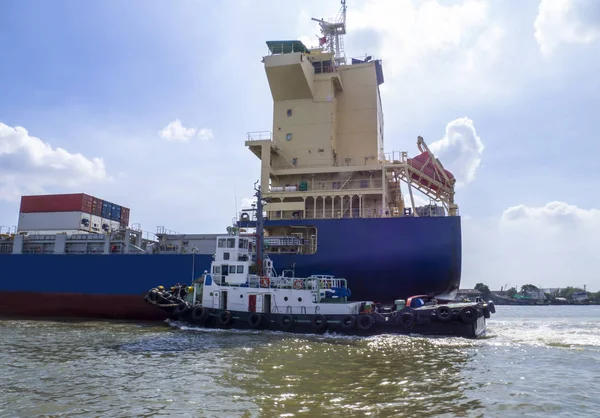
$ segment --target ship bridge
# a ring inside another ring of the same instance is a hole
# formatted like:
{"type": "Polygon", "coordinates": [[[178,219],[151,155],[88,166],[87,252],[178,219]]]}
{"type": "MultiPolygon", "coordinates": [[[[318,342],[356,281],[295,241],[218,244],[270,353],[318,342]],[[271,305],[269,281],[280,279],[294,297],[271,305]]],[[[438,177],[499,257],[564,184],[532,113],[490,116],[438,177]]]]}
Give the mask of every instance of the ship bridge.
{"type": "Polygon", "coordinates": [[[454,178],[427,147],[421,136],[417,142],[422,154],[410,159],[406,153],[384,153],[384,122],[379,86],[384,82],[382,62],[370,56],[351,58],[348,64],[344,51],[343,36],[346,32],[346,6],[343,0],[338,17],[329,19],[312,19],[320,25],[322,36],[317,47],[309,48],[299,40],[281,40],[267,41],[268,53],[262,58],[273,101],[273,129],[248,133],[245,144],[261,161],[261,183],[269,219],[383,217],[457,215],[457,208],[454,202],[454,178]],[[413,189],[420,191],[434,202],[428,209],[415,207],[413,189]],[[400,185],[403,181],[408,184],[410,207],[406,207],[400,185]]]}

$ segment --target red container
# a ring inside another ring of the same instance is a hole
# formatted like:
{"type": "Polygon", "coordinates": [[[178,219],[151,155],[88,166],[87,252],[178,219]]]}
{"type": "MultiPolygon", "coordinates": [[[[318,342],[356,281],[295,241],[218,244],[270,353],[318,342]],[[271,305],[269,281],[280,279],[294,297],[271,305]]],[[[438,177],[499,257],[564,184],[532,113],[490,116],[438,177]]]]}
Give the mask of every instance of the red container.
{"type": "Polygon", "coordinates": [[[92,203],[91,214],[101,217],[102,213],[102,206],[103,202],[102,200],[95,197],[92,197],[92,203]]]}
{"type": "Polygon", "coordinates": [[[77,194],[66,194],[42,195],[22,196],[21,200],[20,213],[63,212],[81,211],[85,213],[91,213],[93,200],[91,196],[81,193],[77,194]]]}
{"type": "Polygon", "coordinates": [[[130,209],[125,207],[121,207],[121,213],[120,222],[120,226],[127,226],[129,225],[130,209]]]}

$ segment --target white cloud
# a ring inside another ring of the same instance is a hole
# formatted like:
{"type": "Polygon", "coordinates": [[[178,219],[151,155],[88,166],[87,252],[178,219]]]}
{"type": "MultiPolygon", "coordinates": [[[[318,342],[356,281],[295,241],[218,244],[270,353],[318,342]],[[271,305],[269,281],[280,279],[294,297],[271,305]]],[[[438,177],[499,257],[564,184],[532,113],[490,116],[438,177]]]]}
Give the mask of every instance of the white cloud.
{"type": "Polygon", "coordinates": [[[541,0],[539,5],[538,14],[534,23],[535,37],[543,54],[549,55],[561,44],[585,44],[590,43],[600,38],[600,2],[596,0],[541,0]]]}
{"type": "Polygon", "coordinates": [[[163,138],[169,141],[176,141],[187,142],[195,136],[202,140],[208,140],[213,139],[212,129],[204,128],[198,130],[195,128],[188,128],[184,127],[179,119],[177,119],[170,123],[159,132],[159,135],[163,138]]]}
{"type": "Polygon", "coordinates": [[[523,205],[514,206],[505,210],[500,219],[487,221],[477,220],[464,220],[463,225],[463,287],[472,286],[479,281],[488,283],[494,289],[499,289],[502,285],[517,286],[528,283],[546,287],[587,286],[591,290],[600,291],[600,276],[594,273],[596,269],[597,252],[600,247],[600,209],[585,209],[562,202],[551,202],[542,207],[530,207],[523,205]]]}
{"type": "Polygon", "coordinates": [[[464,117],[452,121],[446,125],[446,135],[441,139],[429,145],[430,150],[438,157],[446,169],[453,173],[457,181],[457,186],[465,185],[473,181],[477,170],[480,166],[484,145],[477,133],[472,120],[468,118],[464,117]]]}
{"type": "Polygon", "coordinates": [[[371,0],[348,9],[348,34],[346,45],[354,45],[347,48],[347,54],[354,56],[366,53],[383,57],[387,78],[396,78],[395,82],[382,86],[385,90],[395,84],[404,89],[415,82],[427,80],[426,88],[439,94],[449,90],[465,92],[466,89],[483,97],[488,89],[497,89],[491,81],[488,72],[499,57],[499,45],[505,33],[504,29],[491,19],[489,3],[484,0],[467,0],[459,4],[450,5],[443,2],[433,1],[415,2],[408,0],[371,0]]]}
{"type": "Polygon", "coordinates": [[[101,181],[110,179],[105,168],[104,161],[100,158],[94,158],[90,159],[78,153],[70,153],[66,150],[61,148],[55,148],[36,137],[30,136],[27,130],[20,126],[12,127],[0,122],[0,199],[15,201],[24,193],[43,193],[47,187],[58,186],[69,188],[76,188],[95,181],[101,181]]]}

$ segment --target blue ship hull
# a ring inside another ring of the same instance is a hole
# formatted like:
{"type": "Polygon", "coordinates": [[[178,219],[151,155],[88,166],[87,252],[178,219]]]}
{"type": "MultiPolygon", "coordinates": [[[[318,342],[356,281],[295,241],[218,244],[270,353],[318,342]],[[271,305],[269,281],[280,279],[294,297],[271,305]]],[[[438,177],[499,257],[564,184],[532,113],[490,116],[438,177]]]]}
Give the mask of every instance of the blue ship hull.
{"type": "MultiPolygon", "coordinates": [[[[366,299],[378,302],[387,302],[417,294],[451,295],[459,288],[461,269],[461,230],[460,217],[408,217],[400,218],[267,221],[264,226],[290,225],[301,226],[315,226],[318,231],[317,251],[313,254],[270,254],[278,273],[295,265],[295,274],[300,277],[315,274],[330,274],[347,279],[352,292],[352,299],[366,299]]],[[[81,301],[86,295],[107,296],[130,296],[140,301],[139,308],[143,307],[143,296],[148,289],[160,285],[169,286],[176,283],[189,283],[211,267],[212,255],[41,255],[27,254],[19,255],[5,254],[0,256],[0,315],[12,315],[16,303],[14,299],[31,292],[42,295],[78,294],[81,301]]],[[[89,316],[126,317],[139,318],[145,315],[123,314],[114,306],[105,313],[89,311],[89,316]]],[[[19,313],[27,314],[29,301],[21,301],[19,313]]],[[[35,298],[36,308],[43,307],[44,297],[35,298]]]]}

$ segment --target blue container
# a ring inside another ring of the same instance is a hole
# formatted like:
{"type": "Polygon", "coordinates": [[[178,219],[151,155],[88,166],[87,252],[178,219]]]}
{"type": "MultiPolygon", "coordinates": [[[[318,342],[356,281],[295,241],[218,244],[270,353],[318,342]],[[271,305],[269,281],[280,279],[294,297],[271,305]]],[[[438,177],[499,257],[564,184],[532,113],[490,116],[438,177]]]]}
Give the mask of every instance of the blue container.
{"type": "Polygon", "coordinates": [[[121,206],[113,204],[111,206],[111,215],[110,219],[115,221],[120,222],[121,214],[121,206]]]}
{"type": "Polygon", "coordinates": [[[103,218],[110,219],[111,217],[111,212],[112,204],[109,202],[104,201],[102,204],[102,210],[101,217],[103,218]]]}

